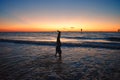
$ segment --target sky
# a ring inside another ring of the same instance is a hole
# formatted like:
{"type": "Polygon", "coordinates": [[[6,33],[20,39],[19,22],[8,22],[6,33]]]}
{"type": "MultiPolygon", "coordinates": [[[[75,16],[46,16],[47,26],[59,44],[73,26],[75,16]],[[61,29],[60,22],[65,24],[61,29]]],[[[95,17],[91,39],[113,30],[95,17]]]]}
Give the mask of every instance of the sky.
{"type": "Polygon", "coordinates": [[[43,31],[54,31],[58,30],[65,31],[80,31],[82,27],[83,31],[118,31],[116,30],[120,29],[120,0],[0,0],[0,32],[15,32],[20,31],[24,32],[43,31]]]}

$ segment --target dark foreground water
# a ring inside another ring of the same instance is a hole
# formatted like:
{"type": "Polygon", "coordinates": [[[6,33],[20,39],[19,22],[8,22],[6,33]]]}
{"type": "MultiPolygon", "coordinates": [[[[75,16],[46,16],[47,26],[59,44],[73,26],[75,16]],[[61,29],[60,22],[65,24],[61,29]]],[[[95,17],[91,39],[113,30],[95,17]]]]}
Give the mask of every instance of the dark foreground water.
{"type": "Polygon", "coordinates": [[[81,33],[62,33],[62,38],[61,40],[63,44],[62,45],[62,58],[57,57],[54,57],[55,51],[55,47],[56,33],[0,33],[0,80],[119,80],[120,72],[120,48],[119,37],[119,33],[81,33]]]}

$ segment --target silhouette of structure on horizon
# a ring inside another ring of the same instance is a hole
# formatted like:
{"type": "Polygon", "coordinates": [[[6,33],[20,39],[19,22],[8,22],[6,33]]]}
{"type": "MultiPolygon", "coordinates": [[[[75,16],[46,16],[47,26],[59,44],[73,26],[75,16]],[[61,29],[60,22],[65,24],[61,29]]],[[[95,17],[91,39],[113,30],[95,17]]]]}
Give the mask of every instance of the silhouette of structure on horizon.
{"type": "Polygon", "coordinates": [[[61,56],[61,52],[62,54],[61,47],[61,43],[60,39],[61,33],[60,31],[57,31],[58,33],[56,45],[56,51],[55,55],[56,57],[58,53],[59,55],[60,58],[61,56]]]}
{"type": "Polygon", "coordinates": [[[120,32],[120,29],[118,29],[118,32],[120,32]]]}
{"type": "Polygon", "coordinates": [[[81,33],[83,31],[81,27],[81,33]]]}

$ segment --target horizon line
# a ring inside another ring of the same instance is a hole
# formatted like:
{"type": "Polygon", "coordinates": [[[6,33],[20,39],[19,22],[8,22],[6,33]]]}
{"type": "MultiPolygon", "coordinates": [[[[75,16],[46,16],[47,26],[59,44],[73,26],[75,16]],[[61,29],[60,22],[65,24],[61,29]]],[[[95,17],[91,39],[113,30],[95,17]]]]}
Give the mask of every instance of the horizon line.
{"type": "MultiPolygon", "coordinates": [[[[35,32],[33,33],[37,32],[35,33],[44,32],[58,32],[56,31],[0,31],[0,33],[17,33],[15,32],[19,33],[20,32],[21,33],[22,32],[32,33],[35,32]]],[[[87,32],[120,32],[118,31],[81,31],[83,32],[79,31],[60,31],[63,32],[78,32],[82,33],[87,32]]]]}

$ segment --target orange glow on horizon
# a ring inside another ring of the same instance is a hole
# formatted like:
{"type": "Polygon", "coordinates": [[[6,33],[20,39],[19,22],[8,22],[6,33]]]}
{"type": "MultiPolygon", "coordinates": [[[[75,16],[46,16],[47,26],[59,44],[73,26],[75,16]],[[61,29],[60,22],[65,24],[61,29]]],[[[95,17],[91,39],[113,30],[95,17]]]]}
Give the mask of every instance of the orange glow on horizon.
{"type": "Polygon", "coordinates": [[[82,30],[80,29],[83,29],[83,31],[104,31],[108,32],[111,31],[116,32],[118,28],[114,27],[116,28],[108,29],[104,27],[100,27],[99,28],[99,25],[97,29],[93,27],[87,26],[87,29],[86,26],[82,26],[82,28],[81,27],[77,26],[79,27],[66,27],[68,26],[64,27],[57,27],[55,26],[51,27],[53,26],[49,27],[34,27],[30,26],[28,27],[24,26],[26,27],[0,27],[0,32],[40,32],[53,31],[58,31],[56,30],[65,31],[78,31],[78,32],[82,30]]]}
{"type": "Polygon", "coordinates": [[[0,32],[37,32],[52,31],[60,30],[61,31],[81,31],[81,27],[83,30],[84,31],[112,31],[116,32],[119,28],[120,27],[118,23],[118,22],[105,19],[101,19],[95,20],[97,19],[92,19],[84,17],[79,17],[75,18],[77,17],[71,18],[73,17],[66,18],[62,18],[58,17],[59,19],[51,17],[49,17],[45,18],[44,15],[42,19],[41,18],[31,17],[19,17],[24,23],[19,22],[15,22],[9,21],[4,20],[4,23],[0,18],[1,23],[0,21],[0,32]]]}

